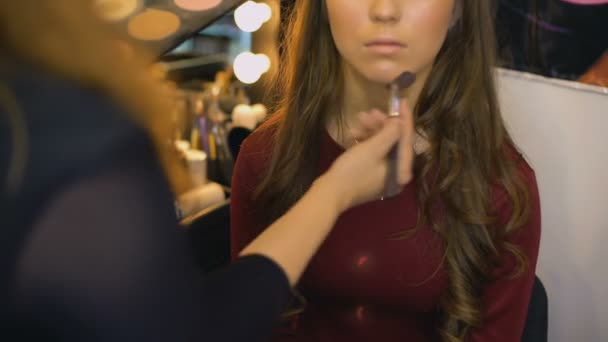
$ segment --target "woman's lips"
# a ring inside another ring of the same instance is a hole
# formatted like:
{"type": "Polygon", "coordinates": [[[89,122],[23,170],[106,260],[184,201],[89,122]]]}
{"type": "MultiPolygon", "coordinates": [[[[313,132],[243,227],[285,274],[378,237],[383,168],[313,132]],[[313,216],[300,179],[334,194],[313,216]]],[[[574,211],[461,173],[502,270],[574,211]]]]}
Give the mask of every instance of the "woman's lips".
{"type": "Polygon", "coordinates": [[[393,54],[397,53],[406,47],[406,45],[394,40],[384,39],[380,39],[382,40],[377,40],[371,41],[365,44],[366,48],[371,51],[378,54],[393,54]]]}

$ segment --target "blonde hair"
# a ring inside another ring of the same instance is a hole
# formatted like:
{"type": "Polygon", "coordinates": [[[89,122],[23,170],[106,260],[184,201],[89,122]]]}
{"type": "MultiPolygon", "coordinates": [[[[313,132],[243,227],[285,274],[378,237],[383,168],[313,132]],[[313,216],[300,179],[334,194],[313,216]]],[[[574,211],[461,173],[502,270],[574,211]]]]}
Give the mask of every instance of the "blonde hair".
{"type": "MultiPolygon", "coordinates": [[[[117,29],[103,21],[96,11],[93,0],[55,0],[51,1],[29,0],[18,1],[4,1],[0,7],[0,21],[4,25],[0,35],[0,47],[9,60],[23,61],[51,73],[71,80],[98,91],[120,104],[134,121],[146,129],[150,134],[158,152],[159,158],[169,177],[173,190],[178,193],[187,188],[186,177],[180,176],[183,171],[166,146],[170,135],[171,127],[168,116],[171,108],[169,100],[161,85],[160,81],[151,70],[150,65],[154,58],[140,47],[125,44],[124,37],[117,29]]],[[[8,107],[10,103],[7,96],[2,96],[3,107],[8,107]]]]}

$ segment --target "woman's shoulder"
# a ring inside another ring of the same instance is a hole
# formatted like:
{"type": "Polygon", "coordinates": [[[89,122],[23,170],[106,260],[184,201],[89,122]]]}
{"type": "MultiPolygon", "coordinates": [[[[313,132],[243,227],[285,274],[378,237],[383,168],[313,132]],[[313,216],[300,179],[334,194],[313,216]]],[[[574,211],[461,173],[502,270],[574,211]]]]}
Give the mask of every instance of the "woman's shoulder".
{"type": "Polygon", "coordinates": [[[270,121],[267,121],[252,132],[243,142],[239,154],[239,158],[247,159],[249,163],[260,164],[267,164],[270,160],[278,132],[278,123],[270,121]]]}
{"type": "Polygon", "coordinates": [[[505,155],[515,166],[518,176],[522,177],[522,180],[529,186],[536,183],[536,178],[535,171],[526,158],[523,152],[518,149],[514,144],[509,143],[505,145],[505,155]]]}
{"type": "MultiPolygon", "coordinates": [[[[523,153],[514,144],[507,144],[504,149],[506,158],[514,165],[515,176],[519,178],[521,185],[525,188],[526,194],[531,212],[530,214],[535,215],[540,211],[540,198],[536,175],[535,171],[523,153]]],[[[500,179],[496,179],[493,184],[492,191],[492,199],[494,210],[505,219],[509,217],[513,208],[510,194],[508,190],[500,179]]]]}
{"type": "Polygon", "coordinates": [[[132,125],[129,116],[125,114],[120,105],[104,94],[93,87],[51,75],[25,70],[12,75],[7,80],[8,86],[12,91],[19,106],[29,124],[34,125],[34,129],[41,127],[48,132],[56,132],[63,128],[77,127],[81,125],[97,130],[109,127],[132,125]]]}
{"type": "Polygon", "coordinates": [[[3,140],[10,149],[16,149],[18,145],[27,146],[25,176],[33,184],[54,182],[57,177],[84,172],[106,164],[118,158],[141,155],[143,150],[148,150],[150,145],[149,137],[144,128],[134,123],[119,105],[99,91],[81,85],[75,82],[51,75],[26,69],[2,75],[2,80],[8,89],[16,105],[2,108],[1,111],[12,111],[19,125],[9,124],[8,129],[12,136],[17,137],[15,130],[21,125],[24,130],[23,138],[25,142],[3,140]]]}
{"type": "MultiPolygon", "coordinates": [[[[50,139],[55,138],[65,141],[76,138],[93,140],[91,136],[97,132],[104,133],[111,131],[115,132],[120,129],[142,129],[132,121],[119,104],[93,86],[89,86],[35,69],[28,69],[23,67],[8,73],[2,73],[2,79],[15,101],[17,109],[32,133],[41,132],[40,136],[50,139]]],[[[35,134],[29,138],[36,138],[35,134]]]]}

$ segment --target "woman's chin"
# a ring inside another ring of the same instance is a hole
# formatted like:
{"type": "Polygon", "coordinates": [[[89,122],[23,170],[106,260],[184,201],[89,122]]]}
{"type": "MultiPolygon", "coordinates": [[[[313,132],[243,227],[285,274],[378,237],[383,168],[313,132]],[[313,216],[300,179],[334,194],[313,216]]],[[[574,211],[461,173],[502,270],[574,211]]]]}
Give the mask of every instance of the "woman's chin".
{"type": "Polygon", "coordinates": [[[394,81],[399,75],[405,71],[409,71],[409,69],[401,67],[391,67],[389,68],[370,68],[366,70],[362,73],[369,81],[376,83],[388,84],[394,81]]]}

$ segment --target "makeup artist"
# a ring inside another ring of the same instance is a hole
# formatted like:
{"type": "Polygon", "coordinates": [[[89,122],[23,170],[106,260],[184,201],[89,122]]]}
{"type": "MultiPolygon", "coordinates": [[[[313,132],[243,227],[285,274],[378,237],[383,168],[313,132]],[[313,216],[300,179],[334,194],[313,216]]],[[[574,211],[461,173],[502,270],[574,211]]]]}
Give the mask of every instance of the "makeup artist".
{"type": "MultiPolygon", "coordinates": [[[[355,132],[362,143],[338,159],[328,171],[319,177],[296,204],[242,251],[235,264],[201,280],[183,233],[177,228],[172,191],[180,192],[182,178],[164,144],[169,124],[163,120],[169,112],[162,93],[135,51],[125,56],[114,42],[117,36],[98,19],[89,0],[24,0],[1,2],[0,19],[4,26],[0,37],[0,174],[2,185],[0,224],[3,233],[0,242],[0,320],[3,333],[19,340],[84,341],[258,341],[267,337],[290,297],[290,290],[342,211],[380,196],[386,172],[385,156],[393,144],[409,142],[414,132],[406,117],[392,120],[373,113],[361,117],[361,130],[355,132]]],[[[402,185],[410,180],[412,152],[401,154],[399,180],[402,185]]]]}

